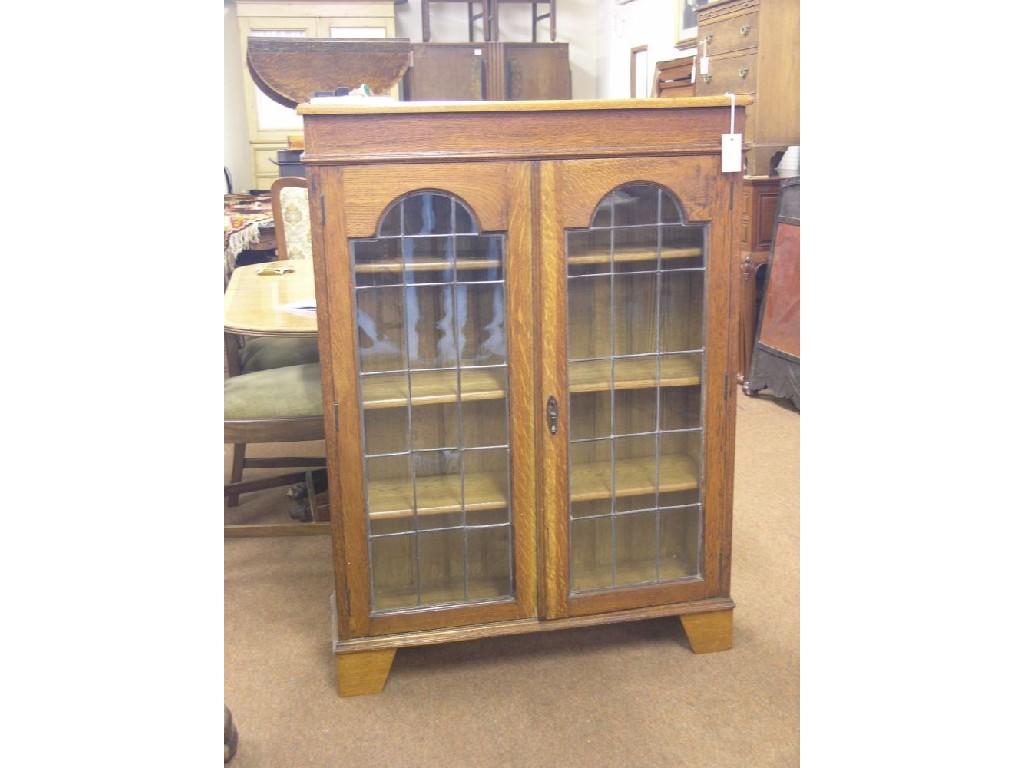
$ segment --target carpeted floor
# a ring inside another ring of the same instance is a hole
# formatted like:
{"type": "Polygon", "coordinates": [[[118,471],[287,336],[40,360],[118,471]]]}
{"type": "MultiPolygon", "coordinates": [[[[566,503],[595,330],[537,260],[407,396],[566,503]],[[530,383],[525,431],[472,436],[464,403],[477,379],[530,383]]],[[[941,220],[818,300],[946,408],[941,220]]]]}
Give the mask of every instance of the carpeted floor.
{"type": "MultiPolygon", "coordinates": [[[[400,650],[383,694],[349,699],[337,698],[330,648],[329,600],[332,584],[329,543],[326,537],[225,540],[225,697],[240,731],[240,747],[232,768],[493,766],[578,768],[688,766],[717,767],[797,766],[799,755],[799,414],[771,399],[748,399],[737,391],[739,403],[733,548],[734,648],[727,652],[697,656],[690,652],[676,618],[400,650]]],[[[280,490],[253,494],[228,516],[235,521],[263,519],[271,510],[287,508],[280,490]]]]}

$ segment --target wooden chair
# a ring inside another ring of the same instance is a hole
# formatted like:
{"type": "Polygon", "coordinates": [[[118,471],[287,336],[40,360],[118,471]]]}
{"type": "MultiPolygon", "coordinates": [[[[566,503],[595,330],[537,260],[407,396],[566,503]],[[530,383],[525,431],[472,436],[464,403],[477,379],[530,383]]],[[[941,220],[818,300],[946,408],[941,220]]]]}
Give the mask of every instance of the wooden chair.
{"type": "Polygon", "coordinates": [[[310,259],[312,255],[311,234],[308,195],[308,181],[302,177],[281,177],[274,181],[271,187],[271,198],[277,244],[277,259],[310,259]]]}
{"type": "MultiPolygon", "coordinates": [[[[231,481],[224,490],[229,506],[236,504],[239,494],[306,482],[310,479],[309,473],[301,471],[248,481],[241,480],[244,468],[299,468],[326,467],[325,458],[318,457],[245,458],[246,445],[253,443],[282,443],[324,440],[324,431],[319,362],[241,374],[224,379],[224,441],[235,446],[231,481]]],[[[266,524],[268,525],[225,526],[225,536],[284,535],[325,531],[309,529],[307,524],[266,524]]],[[[309,492],[310,502],[316,519],[314,493],[309,492]]]]}
{"type": "MultiPolygon", "coordinates": [[[[273,182],[271,189],[278,259],[310,259],[312,250],[308,198],[308,181],[300,177],[282,177],[273,182]]],[[[226,336],[225,341],[228,348],[228,368],[231,376],[288,366],[319,362],[317,340],[313,338],[292,338],[271,336],[244,338],[226,336]]]]}
{"type": "Polygon", "coordinates": [[[421,5],[422,31],[422,38],[425,43],[430,41],[430,4],[460,2],[466,4],[468,15],[468,39],[471,43],[475,38],[475,32],[474,25],[476,20],[483,19],[484,41],[490,41],[490,0],[422,0],[421,5]],[[478,2],[482,8],[478,14],[475,9],[478,2]]]}
{"type": "Polygon", "coordinates": [[[688,57],[656,62],[655,89],[655,96],[660,98],[665,97],[676,97],[693,96],[695,92],[694,79],[694,57],[688,57]]]}
{"type": "Polygon", "coordinates": [[[467,4],[468,26],[468,40],[473,43],[475,36],[475,20],[483,19],[484,41],[499,41],[499,15],[498,8],[501,3],[529,3],[532,8],[532,42],[537,42],[537,25],[544,19],[549,19],[550,40],[555,41],[557,36],[556,23],[556,0],[422,0],[421,6],[423,42],[430,42],[430,7],[432,3],[442,3],[461,2],[467,4]],[[540,5],[547,5],[548,9],[546,13],[540,13],[540,5]],[[482,8],[478,14],[475,9],[478,2],[482,8]]]}
{"type": "MultiPolygon", "coordinates": [[[[247,337],[240,346],[238,336],[224,334],[229,378],[225,382],[225,442],[233,444],[231,482],[225,488],[228,507],[238,506],[238,494],[307,481],[306,473],[299,472],[243,483],[242,478],[245,468],[268,467],[325,467],[325,459],[296,457],[269,459],[246,458],[246,444],[311,441],[324,438],[320,397],[319,358],[316,338],[247,337]]],[[[311,258],[311,251],[307,180],[299,177],[283,177],[273,183],[271,192],[279,259],[311,258]]],[[[296,526],[261,526],[283,532],[296,526]]],[[[249,535],[236,532],[228,535],[249,535]]],[[[239,526],[225,526],[236,530],[239,526]]]]}
{"type": "Polygon", "coordinates": [[[550,41],[554,42],[557,36],[556,23],[556,0],[488,0],[492,8],[492,12],[490,13],[492,37],[487,39],[499,41],[499,8],[501,4],[510,3],[530,3],[532,14],[532,42],[536,43],[538,39],[537,31],[538,23],[544,19],[549,19],[549,33],[550,41]],[[547,5],[548,9],[546,13],[541,13],[539,6],[547,5]]]}

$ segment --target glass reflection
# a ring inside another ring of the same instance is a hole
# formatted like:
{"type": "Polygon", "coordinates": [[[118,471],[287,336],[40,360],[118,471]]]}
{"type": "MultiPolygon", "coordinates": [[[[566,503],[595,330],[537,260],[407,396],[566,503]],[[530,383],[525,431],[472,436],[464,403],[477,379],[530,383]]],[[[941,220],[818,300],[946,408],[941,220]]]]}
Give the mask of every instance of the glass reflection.
{"type": "Polygon", "coordinates": [[[679,201],[665,187],[640,181],[611,191],[596,207],[590,229],[566,231],[566,276],[568,295],[569,448],[570,582],[574,593],[694,577],[700,574],[701,476],[703,443],[704,285],[704,225],[686,223],[679,201]]]}
{"type": "Polygon", "coordinates": [[[371,609],[374,613],[479,600],[508,599],[513,595],[509,458],[507,341],[505,327],[505,236],[497,233],[481,233],[470,210],[455,197],[438,191],[424,191],[399,199],[382,216],[377,237],[351,241],[355,277],[366,491],[372,579],[371,609]]]}

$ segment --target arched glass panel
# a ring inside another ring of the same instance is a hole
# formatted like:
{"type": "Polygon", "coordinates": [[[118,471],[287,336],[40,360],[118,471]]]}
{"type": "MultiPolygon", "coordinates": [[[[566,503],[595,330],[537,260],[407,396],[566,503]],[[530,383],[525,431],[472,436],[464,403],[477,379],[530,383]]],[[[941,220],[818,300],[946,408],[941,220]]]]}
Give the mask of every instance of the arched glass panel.
{"type": "Polygon", "coordinates": [[[670,191],[656,184],[636,181],[613,190],[598,204],[588,229],[566,231],[568,318],[570,513],[570,580],[573,593],[696,577],[700,574],[702,498],[705,226],[686,224],[679,202],[670,191]]]}
{"type": "Polygon", "coordinates": [[[439,191],[421,191],[404,196],[384,212],[375,238],[350,240],[355,289],[366,507],[371,569],[371,610],[376,613],[420,607],[509,598],[513,595],[507,390],[508,382],[505,307],[505,233],[481,233],[470,208],[453,196],[439,191]]]}

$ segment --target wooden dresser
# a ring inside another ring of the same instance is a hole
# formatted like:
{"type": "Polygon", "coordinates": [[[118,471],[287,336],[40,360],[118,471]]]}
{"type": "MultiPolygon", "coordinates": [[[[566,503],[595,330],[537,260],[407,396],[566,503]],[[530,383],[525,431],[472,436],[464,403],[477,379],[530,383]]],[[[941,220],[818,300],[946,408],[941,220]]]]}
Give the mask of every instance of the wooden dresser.
{"type": "Polygon", "coordinates": [[[705,40],[710,63],[708,74],[696,76],[695,91],[697,96],[721,95],[727,92],[753,95],[756,101],[747,110],[747,120],[744,138],[746,175],[767,175],[772,171],[772,159],[791,145],[799,145],[799,0],[721,0],[698,10],[698,52],[703,56],[705,40]]]}

